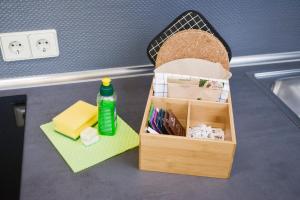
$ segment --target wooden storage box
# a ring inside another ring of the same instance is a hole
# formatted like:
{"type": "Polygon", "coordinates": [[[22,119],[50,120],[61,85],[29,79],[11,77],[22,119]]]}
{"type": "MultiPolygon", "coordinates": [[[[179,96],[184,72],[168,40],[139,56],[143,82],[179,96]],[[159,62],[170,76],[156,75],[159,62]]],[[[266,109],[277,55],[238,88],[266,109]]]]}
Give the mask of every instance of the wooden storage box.
{"type": "Polygon", "coordinates": [[[180,99],[157,97],[153,97],[153,89],[151,89],[148,99],[141,127],[140,132],[139,163],[139,169],[144,170],[182,174],[222,178],[229,178],[230,176],[236,145],[236,140],[232,110],[232,105],[230,96],[227,103],[220,103],[196,100],[180,99]],[[205,139],[194,139],[182,136],[164,135],[160,134],[158,135],[146,133],[147,121],[151,104],[155,106],[167,109],[171,109],[186,130],[186,134],[189,126],[197,125],[201,122],[216,127],[223,128],[225,135],[225,141],[220,141],[205,139]]]}

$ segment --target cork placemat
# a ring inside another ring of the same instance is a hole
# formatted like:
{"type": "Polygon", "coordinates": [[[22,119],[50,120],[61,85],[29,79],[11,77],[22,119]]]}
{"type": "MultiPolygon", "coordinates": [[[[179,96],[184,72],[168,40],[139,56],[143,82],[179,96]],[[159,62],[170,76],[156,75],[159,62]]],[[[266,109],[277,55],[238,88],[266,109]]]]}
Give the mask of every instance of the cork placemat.
{"type": "Polygon", "coordinates": [[[201,30],[191,29],[189,30],[184,30],[177,33],[172,36],[166,40],[160,49],[157,55],[156,63],[156,67],[173,60],[185,58],[198,58],[203,59],[214,62],[219,63],[227,70],[229,70],[229,59],[228,54],[224,46],[216,37],[209,33],[201,30]]]}
{"type": "Polygon", "coordinates": [[[149,58],[151,62],[155,65],[157,54],[159,51],[164,42],[170,37],[176,33],[184,30],[195,29],[205,31],[212,34],[217,38],[219,39],[221,43],[225,46],[226,49],[228,54],[229,60],[231,59],[231,50],[229,46],[226,42],[212,25],[200,12],[193,10],[190,10],[186,11],[180,15],[175,19],[161,32],[152,39],[147,48],[147,53],[149,58]]]}

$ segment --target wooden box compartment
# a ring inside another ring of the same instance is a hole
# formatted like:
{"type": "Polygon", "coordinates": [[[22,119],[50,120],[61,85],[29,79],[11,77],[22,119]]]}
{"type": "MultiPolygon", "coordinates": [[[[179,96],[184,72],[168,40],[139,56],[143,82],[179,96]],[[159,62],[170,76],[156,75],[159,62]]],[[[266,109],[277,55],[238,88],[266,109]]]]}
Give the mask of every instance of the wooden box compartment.
{"type": "Polygon", "coordinates": [[[232,131],[233,127],[231,127],[231,123],[230,118],[231,118],[229,108],[230,105],[226,103],[203,102],[200,101],[190,101],[189,113],[187,126],[189,127],[193,127],[199,125],[197,124],[203,123],[212,127],[216,128],[220,128],[224,130],[225,141],[232,141],[232,131]]]}
{"type": "MultiPolygon", "coordinates": [[[[158,108],[162,108],[165,110],[172,110],[172,111],[177,118],[185,129],[187,129],[188,125],[187,126],[188,112],[189,102],[185,100],[176,99],[162,98],[155,98],[153,97],[151,102],[152,102],[153,105],[158,108]]],[[[177,136],[172,136],[175,137],[179,137],[177,136]]]]}
{"type": "Polygon", "coordinates": [[[221,178],[229,178],[234,157],[236,142],[231,101],[229,97],[228,103],[219,103],[194,100],[176,99],[153,97],[151,89],[146,107],[143,120],[140,131],[139,164],[139,168],[143,170],[163,172],[202,176],[221,178]],[[225,140],[221,141],[205,139],[195,139],[187,137],[167,135],[146,133],[147,120],[151,104],[155,106],[171,110],[186,129],[187,134],[188,127],[196,125],[200,123],[204,123],[213,127],[218,127],[223,129],[225,134],[225,140]]]}

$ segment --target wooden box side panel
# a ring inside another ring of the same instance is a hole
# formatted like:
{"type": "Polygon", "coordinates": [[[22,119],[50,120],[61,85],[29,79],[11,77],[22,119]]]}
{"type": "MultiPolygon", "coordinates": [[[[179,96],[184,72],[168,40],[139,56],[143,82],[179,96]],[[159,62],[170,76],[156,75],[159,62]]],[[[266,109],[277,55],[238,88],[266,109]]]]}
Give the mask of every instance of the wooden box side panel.
{"type": "Polygon", "coordinates": [[[231,96],[230,94],[228,100],[229,108],[228,106],[229,112],[229,118],[227,120],[227,124],[226,129],[230,129],[231,133],[231,138],[233,143],[236,144],[236,135],[235,131],[234,118],[232,104],[231,96]]]}
{"type": "Polygon", "coordinates": [[[231,167],[235,148],[235,144],[228,142],[221,143],[213,141],[205,141],[193,140],[186,138],[170,136],[160,136],[148,135],[145,133],[141,135],[140,158],[140,169],[154,171],[174,173],[201,176],[205,176],[219,178],[228,178],[230,175],[231,167]]]}

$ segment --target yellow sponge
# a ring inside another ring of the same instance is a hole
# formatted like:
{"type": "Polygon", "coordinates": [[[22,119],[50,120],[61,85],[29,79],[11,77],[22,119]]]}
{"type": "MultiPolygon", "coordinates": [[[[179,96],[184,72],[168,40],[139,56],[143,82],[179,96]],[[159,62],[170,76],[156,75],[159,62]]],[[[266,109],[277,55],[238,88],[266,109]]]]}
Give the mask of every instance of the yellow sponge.
{"type": "Polygon", "coordinates": [[[97,122],[97,107],[80,100],[55,117],[53,119],[54,130],[64,135],[73,139],[78,139],[82,130],[93,125],[97,122]]]}

